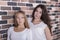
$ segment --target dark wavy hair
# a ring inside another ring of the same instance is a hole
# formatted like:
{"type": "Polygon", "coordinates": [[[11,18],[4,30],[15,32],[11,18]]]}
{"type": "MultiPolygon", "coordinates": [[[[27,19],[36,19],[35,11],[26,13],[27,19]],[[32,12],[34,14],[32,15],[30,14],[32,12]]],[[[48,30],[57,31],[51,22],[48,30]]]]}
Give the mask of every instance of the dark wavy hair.
{"type": "Polygon", "coordinates": [[[42,10],[42,15],[40,19],[46,24],[47,24],[49,29],[50,29],[50,33],[51,31],[51,27],[52,27],[50,23],[50,21],[51,21],[49,17],[48,12],[45,5],[39,4],[41,5],[37,5],[34,9],[32,15],[32,22],[34,20],[34,16],[35,12],[37,9],[37,8],[41,8],[42,10]]]}

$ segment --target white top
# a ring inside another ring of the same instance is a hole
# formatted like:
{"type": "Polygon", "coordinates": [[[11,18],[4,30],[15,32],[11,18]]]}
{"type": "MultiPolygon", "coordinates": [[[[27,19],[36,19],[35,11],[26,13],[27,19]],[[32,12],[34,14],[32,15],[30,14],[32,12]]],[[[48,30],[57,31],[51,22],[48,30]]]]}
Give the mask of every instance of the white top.
{"type": "Polygon", "coordinates": [[[28,23],[29,21],[29,25],[32,30],[32,39],[35,40],[47,40],[46,37],[44,30],[47,26],[44,22],[39,22],[41,23],[34,25],[29,19],[28,23]]]}
{"type": "Polygon", "coordinates": [[[20,32],[16,32],[14,31],[14,27],[10,27],[8,30],[8,35],[7,40],[32,40],[31,35],[31,31],[30,30],[26,28],[26,29],[20,32]]]}

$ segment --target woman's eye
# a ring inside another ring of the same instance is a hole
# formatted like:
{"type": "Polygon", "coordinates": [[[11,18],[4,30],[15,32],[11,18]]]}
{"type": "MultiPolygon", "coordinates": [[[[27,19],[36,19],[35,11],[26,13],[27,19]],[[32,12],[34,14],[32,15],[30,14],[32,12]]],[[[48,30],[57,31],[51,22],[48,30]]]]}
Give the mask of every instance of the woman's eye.
{"type": "Polygon", "coordinates": [[[23,16],[22,18],[24,18],[23,16]]]}
{"type": "Polygon", "coordinates": [[[18,18],[20,17],[15,17],[18,18]]]}
{"type": "Polygon", "coordinates": [[[36,12],[38,12],[37,9],[36,12]]]}
{"type": "Polygon", "coordinates": [[[42,13],[41,11],[40,13],[42,13]]]}
{"type": "Polygon", "coordinates": [[[23,17],[15,17],[18,18],[25,18],[23,17]]]}

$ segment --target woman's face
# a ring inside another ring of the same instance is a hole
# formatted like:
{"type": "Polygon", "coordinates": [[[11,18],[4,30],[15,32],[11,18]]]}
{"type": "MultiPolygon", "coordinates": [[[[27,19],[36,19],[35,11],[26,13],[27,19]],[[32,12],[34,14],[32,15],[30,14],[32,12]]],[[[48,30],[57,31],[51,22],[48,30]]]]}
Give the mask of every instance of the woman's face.
{"type": "Polygon", "coordinates": [[[21,13],[19,13],[15,16],[18,16],[16,18],[18,25],[24,25],[25,19],[24,15],[21,13]]]}
{"type": "Polygon", "coordinates": [[[36,9],[34,16],[35,19],[40,19],[42,14],[42,9],[40,7],[36,9]]]}

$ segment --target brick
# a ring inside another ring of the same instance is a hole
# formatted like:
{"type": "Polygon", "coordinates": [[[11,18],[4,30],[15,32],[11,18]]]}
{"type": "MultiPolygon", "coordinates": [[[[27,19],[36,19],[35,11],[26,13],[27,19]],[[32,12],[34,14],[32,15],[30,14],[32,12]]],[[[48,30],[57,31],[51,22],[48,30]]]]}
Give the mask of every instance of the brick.
{"type": "Polygon", "coordinates": [[[28,17],[29,19],[29,15],[25,15],[28,17]]]}
{"type": "Polygon", "coordinates": [[[60,2],[60,0],[57,1],[60,2]]]}
{"type": "Polygon", "coordinates": [[[21,1],[19,0],[11,0],[14,1],[21,1]]]}
{"type": "Polygon", "coordinates": [[[35,4],[37,3],[33,3],[33,7],[35,8],[36,6],[40,4],[40,3],[35,4]]]}
{"type": "Polygon", "coordinates": [[[51,4],[56,4],[56,2],[55,1],[51,1],[50,5],[51,4]]]}
{"type": "MultiPolygon", "coordinates": [[[[60,26],[60,24],[57,24],[57,26],[60,26]]],[[[59,27],[59,29],[60,29],[60,28],[59,27]]]]}
{"type": "Polygon", "coordinates": [[[9,19],[13,18],[13,16],[2,16],[2,19],[9,19]]]}
{"type": "Polygon", "coordinates": [[[51,2],[47,2],[46,5],[48,8],[51,4],[51,2]]]}
{"type": "Polygon", "coordinates": [[[26,6],[32,6],[33,8],[33,4],[26,4],[26,6]]]}
{"type": "Polygon", "coordinates": [[[58,12],[56,9],[54,12],[58,12]]]}
{"type": "Polygon", "coordinates": [[[25,6],[27,4],[25,3],[18,3],[18,6],[25,6]]]}
{"type": "Polygon", "coordinates": [[[50,0],[53,1],[58,2],[58,0],[50,0]]]}
{"type": "Polygon", "coordinates": [[[60,5],[57,6],[60,7],[60,5]]]}
{"type": "Polygon", "coordinates": [[[25,10],[26,15],[32,15],[32,10],[25,10]]]}
{"type": "Polygon", "coordinates": [[[49,2],[52,0],[45,0],[43,1],[49,2]]]}
{"type": "Polygon", "coordinates": [[[15,2],[8,2],[7,4],[11,6],[17,6],[17,3],[15,2]]]}
{"type": "Polygon", "coordinates": [[[7,2],[5,1],[0,1],[0,5],[7,5],[7,2]]]}
{"type": "Polygon", "coordinates": [[[53,20],[55,19],[55,16],[50,16],[50,19],[53,20]]]}
{"type": "Polygon", "coordinates": [[[30,2],[27,0],[21,0],[21,2],[30,2]]]}
{"type": "Polygon", "coordinates": [[[4,12],[0,11],[0,15],[7,15],[7,12],[4,12]]]}
{"type": "Polygon", "coordinates": [[[23,6],[19,8],[21,8],[21,10],[28,10],[28,7],[24,6],[23,6]]]}
{"type": "Polygon", "coordinates": [[[0,16],[0,20],[2,20],[2,16],[0,16]]]}
{"type": "Polygon", "coordinates": [[[54,5],[50,5],[50,7],[56,7],[54,5]]]}
{"type": "Polygon", "coordinates": [[[60,4],[58,3],[54,5],[56,6],[54,7],[60,7],[60,4]]]}
{"type": "Polygon", "coordinates": [[[1,25],[0,28],[1,30],[1,25]]]}
{"type": "Polygon", "coordinates": [[[52,20],[51,21],[50,23],[52,24],[55,24],[55,21],[56,19],[52,20]]]}
{"type": "Polygon", "coordinates": [[[0,0],[3,1],[11,1],[9,0],[0,0]]]}
{"type": "Polygon", "coordinates": [[[8,28],[12,26],[11,24],[5,24],[7,25],[2,25],[2,29],[4,29],[8,28]]]}
{"type": "Polygon", "coordinates": [[[35,8],[31,7],[30,6],[29,10],[33,10],[35,8]]]}
{"type": "Polygon", "coordinates": [[[56,11],[58,9],[56,7],[52,7],[52,10],[50,11],[56,11]]]}
{"type": "Polygon", "coordinates": [[[50,7],[49,6],[47,3],[46,7],[47,6],[46,8],[50,7]]]}
{"type": "Polygon", "coordinates": [[[12,10],[20,10],[22,8],[18,7],[12,7],[12,10]]]}
{"type": "Polygon", "coordinates": [[[0,30],[0,34],[7,33],[7,30],[0,30]]]}
{"type": "Polygon", "coordinates": [[[30,3],[35,3],[37,2],[33,0],[29,0],[30,3]]]}
{"type": "Polygon", "coordinates": [[[41,1],[36,1],[36,3],[41,3],[41,1]]]}
{"type": "Polygon", "coordinates": [[[42,3],[46,3],[46,1],[42,1],[42,3]]]}
{"type": "Polygon", "coordinates": [[[51,10],[53,9],[50,7],[46,9],[51,10]]]}
{"type": "Polygon", "coordinates": [[[60,15],[58,15],[57,18],[60,18],[60,15]]]}
{"type": "Polygon", "coordinates": [[[55,18],[59,18],[57,15],[55,18]]]}
{"type": "Polygon", "coordinates": [[[53,15],[53,16],[57,14],[55,13],[50,14],[53,15]]]}
{"type": "Polygon", "coordinates": [[[54,35],[60,34],[57,32],[53,32],[53,36],[54,35]]]}
{"type": "Polygon", "coordinates": [[[6,20],[8,21],[8,24],[13,24],[13,19],[6,20]]]}
{"type": "Polygon", "coordinates": [[[8,10],[7,15],[9,15],[13,16],[14,15],[14,11],[12,10],[13,11],[9,11],[8,10]]]}
{"type": "Polygon", "coordinates": [[[57,35],[53,35],[54,37],[53,36],[54,39],[57,38],[57,35]]]}
{"type": "Polygon", "coordinates": [[[3,34],[2,38],[6,38],[7,36],[7,34],[3,34]]]}
{"type": "Polygon", "coordinates": [[[1,10],[11,10],[11,7],[1,7],[1,10]]]}
{"type": "Polygon", "coordinates": [[[55,21],[55,23],[58,23],[58,21],[55,21]]]}
{"type": "Polygon", "coordinates": [[[27,18],[32,18],[32,16],[31,15],[27,15],[26,14],[27,18]]]}
{"type": "Polygon", "coordinates": [[[56,19],[52,19],[54,20],[50,20],[52,21],[56,21],[56,19]]]}
{"type": "Polygon", "coordinates": [[[0,24],[7,24],[7,20],[2,20],[1,22],[0,20],[0,24]]]}

